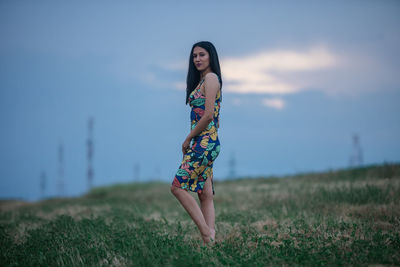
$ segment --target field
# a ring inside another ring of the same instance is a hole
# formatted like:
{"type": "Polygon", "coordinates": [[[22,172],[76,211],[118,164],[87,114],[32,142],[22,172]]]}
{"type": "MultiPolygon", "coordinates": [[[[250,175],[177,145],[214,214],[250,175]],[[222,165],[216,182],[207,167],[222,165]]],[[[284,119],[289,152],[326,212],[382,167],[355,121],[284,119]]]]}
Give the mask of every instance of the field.
{"type": "Polygon", "coordinates": [[[0,266],[190,266],[219,266],[223,265],[244,266],[307,265],[400,265],[400,164],[385,164],[377,166],[330,171],[322,173],[307,173],[286,177],[277,177],[242,179],[220,182],[215,181],[216,243],[211,247],[204,247],[196,227],[184,210],[169,191],[169,183],[150,183],[118,185],[93,189],[90,193],[79,198],[49,199],[34,203],[6,200],[0,201],[0,266]]]}

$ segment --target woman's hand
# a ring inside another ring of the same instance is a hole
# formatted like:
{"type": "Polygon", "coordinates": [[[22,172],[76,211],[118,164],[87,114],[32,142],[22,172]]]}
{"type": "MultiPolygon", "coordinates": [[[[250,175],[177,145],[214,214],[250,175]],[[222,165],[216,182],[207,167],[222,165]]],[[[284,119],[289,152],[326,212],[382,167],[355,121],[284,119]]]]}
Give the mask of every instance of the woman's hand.
{"type": "Polygon", "coordinates": [[[187,138],[186,138],[182,145],[182,152],[184,155],[187,151],[190,145],[190,143],[191,139],[187,138]]]}

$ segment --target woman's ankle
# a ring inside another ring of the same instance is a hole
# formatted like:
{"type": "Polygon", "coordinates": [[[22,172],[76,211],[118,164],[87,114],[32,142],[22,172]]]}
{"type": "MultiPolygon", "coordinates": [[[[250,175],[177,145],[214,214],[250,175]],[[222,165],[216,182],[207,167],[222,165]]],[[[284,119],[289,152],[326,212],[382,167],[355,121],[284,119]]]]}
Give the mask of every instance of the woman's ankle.
{"type": "Polygon", "coordinates": [[[213,232],[212,232],[211,228],[206,228],[208,229],[204,229],[201,233],[202,238],[204,243],[206,244],[212,241],[210,240],[213,239],[213,235],[212,237],[213,232]]]}
{"type": "Polygon", "coordinates": [[[211,237],[214,241],[215,239],[216,232],[214,228],[210,228],[211,233],[211,237]]]}

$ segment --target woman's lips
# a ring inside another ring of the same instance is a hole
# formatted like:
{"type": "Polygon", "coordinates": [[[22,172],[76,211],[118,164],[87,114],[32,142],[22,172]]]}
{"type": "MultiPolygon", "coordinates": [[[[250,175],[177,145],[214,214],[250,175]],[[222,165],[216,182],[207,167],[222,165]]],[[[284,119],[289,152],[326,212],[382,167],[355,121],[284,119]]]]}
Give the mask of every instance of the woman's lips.
{"type": "Polygon", "coordinates": [[[201,66],[201,63],[195,65],[198,67],[201,66]]]}

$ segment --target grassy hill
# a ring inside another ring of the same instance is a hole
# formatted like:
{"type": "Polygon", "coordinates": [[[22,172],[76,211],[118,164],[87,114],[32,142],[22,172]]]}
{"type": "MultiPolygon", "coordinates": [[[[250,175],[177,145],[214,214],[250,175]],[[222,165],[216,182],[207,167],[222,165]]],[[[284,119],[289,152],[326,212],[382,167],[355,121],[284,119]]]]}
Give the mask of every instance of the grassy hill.
{"type": "Polygon", "coordinates": [[[0,266],[81,266],[85,265],[94,266],[170,266],[251,265],[366,265],[377,264],[400,265],[400,164],[386,164],[384,165],[281,177],[240,179],[215,183],[215,196],[217,243],[212,247],[203,247],[200,236],[193,222],[169,191],[170,184],[164,183],[127,184],[96,188],[86,195],[78,198],[50,199],[34,203],[27,203],[16,201],[0,201],[0,266]]]}

